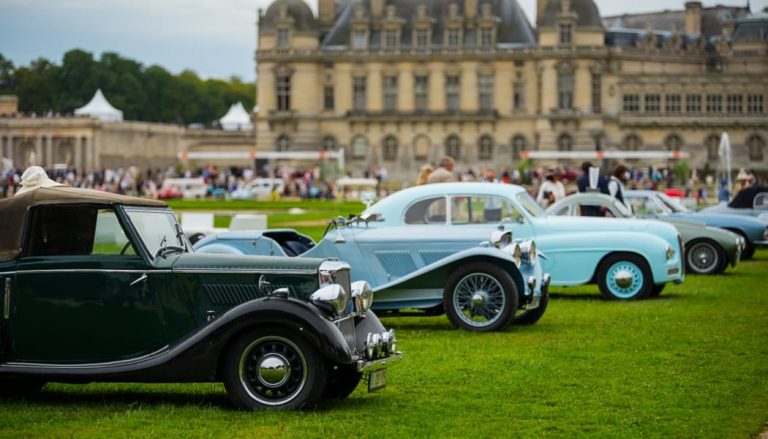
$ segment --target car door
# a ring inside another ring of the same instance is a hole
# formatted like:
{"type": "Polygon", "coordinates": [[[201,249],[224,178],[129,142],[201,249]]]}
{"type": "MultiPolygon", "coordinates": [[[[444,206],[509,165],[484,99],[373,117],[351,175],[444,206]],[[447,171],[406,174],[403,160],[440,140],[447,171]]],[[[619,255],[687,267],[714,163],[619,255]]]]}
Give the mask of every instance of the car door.
{"type": "Polygon", "coordinates": [[[130,241],[115,211],[110,208],[88,205],[66,206],[38,206],[32,209],[23,251],[18,263],[15,282],[13,286],[9,327],[13,359],[20,362],[65,363],[75,364],[118,361],[148,354],[163,347],[163,318],[158,301],[145,280],[149,267],[136,251],[138,247],[130,241]]]}

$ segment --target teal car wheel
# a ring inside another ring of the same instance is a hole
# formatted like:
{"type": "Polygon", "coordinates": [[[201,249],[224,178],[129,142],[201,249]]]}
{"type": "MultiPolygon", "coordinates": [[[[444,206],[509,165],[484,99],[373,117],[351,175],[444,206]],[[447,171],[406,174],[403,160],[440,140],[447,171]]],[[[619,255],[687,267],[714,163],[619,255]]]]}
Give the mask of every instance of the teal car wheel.
{"type": "Polygon", "coordinates": [[[452,274],[446,283],[444,294],[444,306],[447,315],[454,327],[479,332],[485,332],[501,330],[505,328],[512,322],[519,303],[517,288],[509,273],[491,264],[480,262],[466,265],[452,274]]]}
{"type": "Polygon", "coordinates": [[[609,256],[602,262],[598,271],[598,284],[602,298],[610,300],[636,300],[643,299],[649,296],[653,287],[652,277],[648,265],[642,257],[627,253],[620,253],[609,256]]]}

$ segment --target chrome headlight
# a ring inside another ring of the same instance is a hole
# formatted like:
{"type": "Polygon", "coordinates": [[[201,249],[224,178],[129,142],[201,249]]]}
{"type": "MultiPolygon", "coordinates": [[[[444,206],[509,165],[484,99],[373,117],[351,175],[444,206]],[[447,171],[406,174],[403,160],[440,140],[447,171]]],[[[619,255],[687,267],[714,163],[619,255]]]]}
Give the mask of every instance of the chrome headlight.
{"type": "Polygon", "coordinates": [[[510,244],[513,239],[513,235],[511,231],[505,231],[503,226],[498,229],[493,231],[491,235],[491,243],[497,248],[502,248],[510,244]]]}
{"type": "Polygon", "coordinates": [[[314,292],[310,297],[311,302],[317,306],[338,315],[342,313],[346,308],[348,304],[348,296],[343,287],[337,284],[331,284],[323,287],[314,292]]]}
{"type": "Polygon", "coordinates": [[[674,249],[669,245],[667,245],[666,255],[666,259],[669,260],[673,259],[675,255],[676,254],[674,249]]]}
{"type": "Polygon", "coordinates": [[[535,264],[537,257],[537,252],[535,242],[532,240],[527,240],[520,243],[520,246],[522,254],[522,261],[532,265],[535,264]]]}
{"type": "Polygon", "coordinates": [[[502,248],[502,251],[512,256],[514,262],[518,268],[521,266],[523,253],[521,247],[519,243],[512,243],[502,248]]]}
{"type": "Polygon", "coordinates": [[[373,290],[367,282],[363,281],[357,281],[352,283],[352,291],[351,296],[356,312],[361,314],[367,312],[370,308],[373,302],[373,290]]]}

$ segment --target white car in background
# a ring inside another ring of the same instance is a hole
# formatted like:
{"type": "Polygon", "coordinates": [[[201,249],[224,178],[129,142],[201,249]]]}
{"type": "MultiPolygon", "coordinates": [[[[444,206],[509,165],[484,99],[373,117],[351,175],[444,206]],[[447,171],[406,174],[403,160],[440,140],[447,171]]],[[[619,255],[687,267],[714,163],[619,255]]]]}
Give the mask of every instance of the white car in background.
{"type": "Polygon", "coordinates": [[[242,199],[246,200],[251,199],[258,199],[269,198],[274,189],[281,194],[284,192],[285,184],[282,179],[258,178],[248,182],[242,187],[230,193],[230,199],[242,199]]]}

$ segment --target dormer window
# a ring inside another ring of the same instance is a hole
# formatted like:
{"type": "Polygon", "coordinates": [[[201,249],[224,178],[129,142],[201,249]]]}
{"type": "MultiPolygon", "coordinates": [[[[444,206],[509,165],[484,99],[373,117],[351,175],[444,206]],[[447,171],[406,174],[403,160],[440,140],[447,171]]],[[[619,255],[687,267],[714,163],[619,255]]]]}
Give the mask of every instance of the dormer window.
{"type": "Polygon", "coordinates": [[[415,46],[419,48],[426,48],[429,44],[429,29],[415,29],[415,46]]]}
{"type": "Polygon", "coordinates": [[[384,47],[388,49],[392,49],[397,48],[399,42],[398,39],[398,31],[395,29],[388,29],[383,32],[384,42],[384,47]]]}
{"type": "Polygon", "coordinates": [[[493,41],[493,28],[488,27],[480,29],[480,46],[484,48],[488,48],[493,46],[494,42],[493,41]]]}
{"type": "Polygon", "coordinates": [[[453,48],[457,48],[461,46],[461,30],[458,28],[450,28],[447,32],[447,46],[453,48]]]}
{"type": "Polygon", "coordinates": [[[290,29],[277,29],[277,48],[290,48],[290,29]]]}
{"type": "Polygon", "coordinates": [[[368,45],[368,31],[361,29],[353,31],[353,42],[352,40],[353,49],[358,50],[363,50],[367,49],[368,45]]]}
{"type": "Polygon", "coordinates": [[[572,44],[572,34],[573,24],[561,24],[559,30],[560,44],[572,44]]]}

